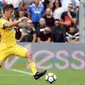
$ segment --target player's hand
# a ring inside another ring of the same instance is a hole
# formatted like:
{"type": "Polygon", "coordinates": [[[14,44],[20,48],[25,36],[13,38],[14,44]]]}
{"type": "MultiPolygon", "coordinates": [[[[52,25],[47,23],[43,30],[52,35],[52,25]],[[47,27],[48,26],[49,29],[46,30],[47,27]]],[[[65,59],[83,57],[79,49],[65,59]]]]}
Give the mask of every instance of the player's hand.
{"type": "Polygon", "coordinates": [[[18,20],[20,22],[24,20],[26,20],[27,22],[28,18],[27,17],[23,17],[18,20]]]}

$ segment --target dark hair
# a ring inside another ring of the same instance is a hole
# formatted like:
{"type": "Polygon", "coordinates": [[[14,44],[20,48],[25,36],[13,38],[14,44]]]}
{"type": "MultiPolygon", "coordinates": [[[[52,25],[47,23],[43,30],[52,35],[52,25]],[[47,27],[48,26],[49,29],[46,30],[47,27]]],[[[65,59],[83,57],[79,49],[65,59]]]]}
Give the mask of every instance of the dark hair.
{"type": "Polygon", "coordinates": [[[70,28],[74,28],[77,33],[78,29],[76,25],[72,25],[67,28],[69,28],[68,31],[70,31],[70,28]]]}
{"type": "MultiPolygon", "coordinates": [[[[62,7],[61,1],[59,0],[59,7],[62,7]]],[[[52,4],[54,4],[54,7],[53,12],[55,10],[56,6],[55,5],[56,1],[52,4]]]]}
{"type": "Polygon", "coordinates": [[[4,5],[3,9],[3,13],[7,10],[11,10],[9,9],[13,10],[14,8],[12,4],[8,4],[4,5]]]}
{"type": "Polygon", "coordinates": [[[50,3],[50,1],[48,0],[44,0],[43,4],[46,10],[48,3],[50,3]]]}

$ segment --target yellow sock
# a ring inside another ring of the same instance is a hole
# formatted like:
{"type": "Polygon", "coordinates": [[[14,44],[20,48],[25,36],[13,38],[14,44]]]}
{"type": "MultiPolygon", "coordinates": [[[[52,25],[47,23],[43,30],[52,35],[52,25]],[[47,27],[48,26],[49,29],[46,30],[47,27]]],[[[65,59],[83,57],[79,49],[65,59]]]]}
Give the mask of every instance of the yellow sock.
{"type": "Polygon", "coordinates": [[[34,75],[36,74],[37,70],[36,66],[34,62],[29,62],[29,66],[34,75]]]}

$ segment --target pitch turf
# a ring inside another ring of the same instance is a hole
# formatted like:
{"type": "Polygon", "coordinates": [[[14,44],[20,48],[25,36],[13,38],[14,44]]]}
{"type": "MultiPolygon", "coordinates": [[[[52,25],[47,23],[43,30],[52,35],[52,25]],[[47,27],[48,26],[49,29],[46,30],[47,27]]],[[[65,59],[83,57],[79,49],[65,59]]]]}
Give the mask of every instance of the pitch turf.
{"type": "MultiPolygon", "coordinates": [[[[0,85],[50,85],[45,81],[45,77],[44,75],[41,79],[37,80],[33,80],[35,79],[30,75],[18,72],[13,71],[8,69],[9,70],[1,68],[0,71],[0,85]]],[[[48,72],[52,72],[56,74],[57,76],[57,81],[52,85],[85,85],[85,70],[82,71],[70,69],[66,70],[59,70],[55,68],[48,70],[48,72]]],[[[19,70],[27,72],[32,72],[30,70],[24,69],[20,69],[19,67],[19,70]]]]}
{"type": "MultiPolygon", "coordinates": [[[[26,69],[26,65],[27,63],[25,59],[21,59],[21,58],[17,60],[17,62],[12,65],[11,69],[15,69],[17,70],[15,71],[8,69],[4,69],[4,67],[0,68],[0,85],[49,85],[51,84],[48,84],[45,80],[45,76],[44,76],[40,79],[39,80],[35,80],[32,75],[28,75],[27,73],[31,73],[31,70],[26,69]],[[18,73],[17,71],[18,69],[19,71],[18,73]]],[[[62,66],[63,64],[63,62],[58,61],[54,59],[52,60],[51,60],[43,64],[43,65],[47,66],[47,65],[51,64],[54,66],[50,69],[49,69],[47,73],[50,72],[51,72],[55,73],[57,77],[57,81],[53,84],[52,85],[85,85],[85,70],[75,70],[70,67],[66,70],[61,70],[57,69],[54,65],[56,61],[57,62],[61,63],[62,66]]],[[[80,63],[72,60],[72,59],[68,60],[71,62],[75,62],[75,64],[79,65],[78,64],[80,63]]],[[[9,60],[9,62],[12,60],[12,56],[9,60]]],[[[36,59],[37,61],[35,62],[42,60],[40,59],[36,59]]]]}

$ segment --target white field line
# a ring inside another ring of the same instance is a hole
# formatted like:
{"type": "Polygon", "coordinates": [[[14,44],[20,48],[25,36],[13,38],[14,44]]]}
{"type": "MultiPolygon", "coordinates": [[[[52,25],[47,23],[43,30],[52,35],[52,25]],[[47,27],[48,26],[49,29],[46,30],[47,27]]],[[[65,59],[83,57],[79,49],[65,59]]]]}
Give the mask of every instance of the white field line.
{"type": "Polygon", "coordinates": [[[8,76],[6,77],[11,76],[29,76],[27,75],[22,75],[21,73],[21,75],[9,74],[0,74],[0,76],[8,76]]]}
{"type": "Polygon", "coordinates": [[[9,69],[9,70],[20,73],[31,75],[34,75],[32,73],[19,70],[15,69],[9,69]]]}

